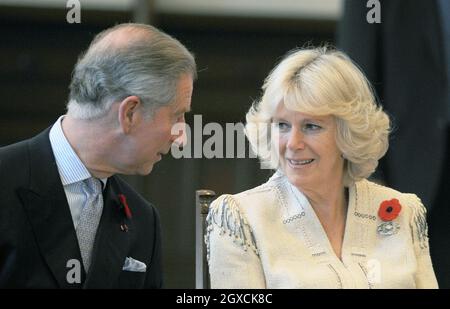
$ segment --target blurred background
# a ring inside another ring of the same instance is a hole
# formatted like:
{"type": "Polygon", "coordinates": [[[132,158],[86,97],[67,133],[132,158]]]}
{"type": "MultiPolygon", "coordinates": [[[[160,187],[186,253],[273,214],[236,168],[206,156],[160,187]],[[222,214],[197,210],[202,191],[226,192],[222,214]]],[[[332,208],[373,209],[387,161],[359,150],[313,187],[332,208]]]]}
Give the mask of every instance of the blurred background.
{"type": "MultiPolygon", "coordinates": [[[[133,21],[152,24],[178,39],[195,54],[199,71],[192,100],[193,111],[187,118],[187,123],[192,125],[194,114],[202,114],[204,123],[215,122],[222,124],[233,122],[244,122],[246,112],[254,100],[260,97],[263,79],[286,52],[296,47],[329,43],[336,46],[345,2],[340,0],[81,0],[81,23],[69,24],[66,20],[68,0],[0,0],[0,28],[2,33],[0,47],[0,146],[16,142],[33,136],[54,123],[65,110],[71,73],[80,52],[84,51],[96,33],[117,23],[133,21]]],[[[257,159],[174,159],[169,155],[156,165],[152,173],[146,177],[125,177],[134,187],[158,208],[162,219],[165,276],[165,288],[193,288],[195,284],[194,254],[195,250],[195,190],[202,188],[212,189],[218,194],[239,192],[261,184],[271,175],[270,171],[261,169],[257,159]]],[[[365,11],[359,16],[365,20],[367,10],[365,1],[356,0],[365,11]]],[[[366,43],[361,39],[356,46],[356,50],[366,43]]],[[[445,136],[441,141],[441,148],[445,148],[445,136]]],[[[350,51],[351,41],[344,40],[350,51]]],[[[441,165],[434,165],[433,169],[442,169],[441,165]]]]}

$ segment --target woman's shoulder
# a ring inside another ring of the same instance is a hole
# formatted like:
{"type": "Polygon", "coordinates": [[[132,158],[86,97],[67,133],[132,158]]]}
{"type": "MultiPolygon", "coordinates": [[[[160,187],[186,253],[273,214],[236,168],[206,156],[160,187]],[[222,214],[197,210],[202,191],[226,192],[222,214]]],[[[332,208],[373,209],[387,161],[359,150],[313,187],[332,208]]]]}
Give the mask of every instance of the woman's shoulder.
{"type": "Polygon", "coordinates": [[[250,207],[255,207],[255,206],[267,203],[269,201],[273,202],[272,199],[276,197],[278,188],[284,180],[283,178],[276,174],[275,174],[266,182],[256,187],[234,194],[224,194],[218,197],[211,205],[212,208],[216,208],[224,205],[231,208],[240,209],[250,207]]]}
{"type": "Polygon", "coordinates": [[[411,233],[413,242],[419,250],[420,254],[428,254],[427,248],[428,246],[428,227],[426,219],[426,209],[419,197],[415,194],[411,193],[403,193],[397,190],[368,181],[364,180],[356,183],[356,187],[367,194],[368,203],[372,208],[372,213],[376,215],[381,220],[390,222],[394,220],[398,217],[398,221],[408,226],[411,233]]]}
{"type": "Polygon", "coordinates": [[[271,180],[261,185],[236,194],[225,194],[221,195],[211,203],[206,220],[207,228],[207,235],[205,239],[208,249],[208,260],[209,258],[210,235],[212,231],[217,229],[220,235],[228,235],[236,243],[242,246],[245,250],[250,249],[257,255],[259,254],[250,222],[252,218],[257,217],[262,213],[258,210],[263,210],[266,203],[270,203],[271,198],[275,184],[271,180]]]}
{"type": "Polygon", "coordinates": [[[385,204],[400,205],[400,208],[403,212],[414,216],[419,214],[424,216],[426,210],[418,196],[413,193],[404,193],[389,187],[367,180],[362,180],[355,183],[357,195],[360,195],[362,200],[371,207],[373,211],[377,211],[381,208],[383,203],[385,204]]]}
{"type": "Polygon", "coordinates": [[[276,173],[268,181],[263,184],[245,191],[235,194],[224,194],[220,196],[211,203],[206,221],[207,225],[207,233],[206,242],[209,247],[211,231],[218,229],[220,235],[228,235],[237,243],[243,246],[245,250],[250,249],[259,255],[254,235],[254,227],[257,231],[267,219],[272,217],[273,213],[274,205],[278,205],[280,197],[280,187],[285,183],[283,178],[276,173]]]}
{"type": "Polygon", "coordinates": [[[356,182],[356,187],[357,185],[358,190],[366,190],[370,193],[372,197],[377,198],[396,198],[411,202],[416,202],[420,201],[419,197],[413,193],[407,193],[401,192],[393,188],[382,185],[365,179],[360,181],[356,182]]]}

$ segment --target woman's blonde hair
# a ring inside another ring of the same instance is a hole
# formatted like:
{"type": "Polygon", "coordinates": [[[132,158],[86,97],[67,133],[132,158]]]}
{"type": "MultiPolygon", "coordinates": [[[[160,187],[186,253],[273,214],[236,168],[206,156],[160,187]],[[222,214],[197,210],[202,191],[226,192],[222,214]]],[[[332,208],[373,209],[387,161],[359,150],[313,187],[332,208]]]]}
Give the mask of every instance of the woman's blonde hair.
{"type": "Polygon", "coordinates": [[[319,48],[295,50],[288,53],[280,63],[274,68],[264,82],[262,99],[254,103],[246,115],[246,135],[249,140],[253,150],[263,162],[273,169],[278,168],[278,157],[271,142],[272,138],[270,126],[273,114],[279,103],[283,103],[288,109],[312,115],[331,115],[335,117],[337,129],[336,143],[346,161],[344,175],[346,185],[358,180],[369,177],[375,170],[379,159],[387,152],[390,127],[389,117],[376,102],[374,94],[369,82],[359,68],[342,52],[325,47],[319,48]]]}

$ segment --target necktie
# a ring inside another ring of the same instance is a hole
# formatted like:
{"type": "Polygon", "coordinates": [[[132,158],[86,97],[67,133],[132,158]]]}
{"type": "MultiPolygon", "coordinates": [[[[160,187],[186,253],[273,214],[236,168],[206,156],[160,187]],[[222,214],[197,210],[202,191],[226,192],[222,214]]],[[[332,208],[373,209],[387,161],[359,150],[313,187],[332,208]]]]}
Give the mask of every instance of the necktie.
{"type": "Polygon", "coordinates": [[[90,178],[83,181],[82,188],[87,197],[86,201],[81,212],[79,222],[76,231],[84,267],[87,274],[91,261],[91,256],[96,233],[102,212],[103,204],[103,200],[101,184],[99,180],[94,178],[90,178]]]}

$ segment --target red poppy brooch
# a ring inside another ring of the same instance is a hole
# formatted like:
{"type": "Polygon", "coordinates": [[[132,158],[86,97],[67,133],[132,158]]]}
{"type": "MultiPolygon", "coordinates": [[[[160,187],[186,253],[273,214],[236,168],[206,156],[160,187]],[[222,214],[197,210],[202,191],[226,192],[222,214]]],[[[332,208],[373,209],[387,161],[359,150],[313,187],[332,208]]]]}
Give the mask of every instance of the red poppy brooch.
{"type": "Polygon", "coordinates": [[[400,225],[394,221],[398,216],[401,211],[402,207],[398,199],[385,200],[381,203],[379,208],[378,213],[379,218],[383,221],[377,228],[377,233],[382,236],[390,236],[396,234],[400,228],[400,225]]]}
{"type": "MultiPolygon", "coordinates": [[[[120,201],[120,207],[123,211],[127,219],[131,219],[132,218],[132,214],[127,202],[126,196],[123,194],[119,194],[118,197],[120,201]]],[[[122,222],[120,228],[122,231],[127,232],[128,232],[128,227],[126,223],[122,222]]]]}

